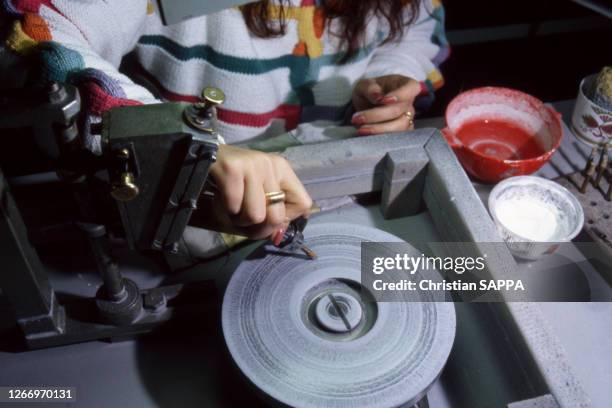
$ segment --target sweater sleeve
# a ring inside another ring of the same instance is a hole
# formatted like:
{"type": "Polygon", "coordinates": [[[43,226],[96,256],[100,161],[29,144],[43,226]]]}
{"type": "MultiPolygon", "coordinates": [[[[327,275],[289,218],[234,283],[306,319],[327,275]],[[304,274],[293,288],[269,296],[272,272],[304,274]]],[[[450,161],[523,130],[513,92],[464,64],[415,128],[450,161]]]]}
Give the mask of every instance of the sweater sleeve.
{"type": "MultiPolygon", "coordinates": [[[[413,78],[421,83],[422,95],[433,99],[433,92],[443,86],[443,78],[438,68],[441,63],[447,58],[450,52],[450,48],[446,39],[444,29],[444,9],[439,0],[422,0],[416,21],[406,27],[401,39],[382,44],[375,51],[365,73],[364,77],[369,78],[395,74],[413,78]]],[[[406,18],[410,17],[410,9],[406,7],[406,18]]]]}
{"type": "Polygon", "coordinates": [[[99,1],[77,0],[4,0],[2,4],[4,11],[14,17],[13,28],[5,44],[12,50],[22,54],[28,54],[35,65],[42,80],[73,83],[79,87],[85,108],[90,115],[99,116],[106,110],[116,106],[156,102],[155,98],[144,88],[134,83],[127,77],[117,71],[122,58],[134,47],[144,28],[149,8],[147,0],[115,0],[99,1]]]}

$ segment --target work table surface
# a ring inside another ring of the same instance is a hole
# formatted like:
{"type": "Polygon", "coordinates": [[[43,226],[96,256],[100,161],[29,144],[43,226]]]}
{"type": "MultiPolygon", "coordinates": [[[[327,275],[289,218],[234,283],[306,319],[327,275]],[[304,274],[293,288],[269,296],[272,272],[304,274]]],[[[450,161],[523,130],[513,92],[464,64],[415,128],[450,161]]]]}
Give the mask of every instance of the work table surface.
{"type": "MultiPolygon", "coordinates": [[[[217,406],[228,398],[234,401],[241,396],[228,396],[240,392],[243,388],[231,384],[223,385],[216,376],[224,377],[223,368],[232,364],[225,356],[216,355],[210,351],[222,347],[222,335],[210,336],[207,330],[219,330],[215,319],[194,324],[193,334],[188,331],[153,339],[141,339],[115,343],[91,342],[28,352],[0,351],[0,386],[69,386],[77,388],[77,404],[71,405],[57,403],[55,406],[102,407],[174,407],[217,406]]],[[[573,302],[569,303],[541,303],[540,306],[566,350],[569,362],[595,407],[607,408],[612,398],[610,383],[612,374],[612,302],[585,303],[573,302]]],[[[404,231],[419,231],[433,241],[439,238],[429,225],[426,214],[393,221],[383,220],[377,208],[354,206],[346,209],[320,215],[317,222],[323,222],[328,218],[335,221],[359,222],[385,229],[405,239],[409,238],[404,231]]],[[[551,178],[581,170],[590,151],[588,147],[576,140],[565,125],[565,137],[559,150],[548,164],[537,173],[544,177],[551,178]]],[[[93,295],[100,279],[90,271],[75,275],[57,274],[53,276],[57,289],[67,291],[77,288],[81,292],[93,295]]],[[[596,271],[587,265],[583,270],[593,295],[598,299],[612,300],[612,290],[596,271]]],[[[159,285],[166,277],[148,272],[145,267],[136,267],[126,273],[144,287],[159,285]]],[[[437,382],[428,394],[431,408],[453,407],[437,382]]],[[[444,122],[442,118],[418,120],[417,127],[442,127],[444,122]]],[[[554,104],[567,121],[570,116],[573,100],[554,104]]],[[[223,261],[215,263],[216,273],[229,270],[234,266],[223,261]]],[[[491,187],[475,183],[479,195],[485,200],[491,187]]],[[[573,260],[580,260],[581,254],[570,249],[564,255],[573,260]]],[[[211,315],[218,314],[220,310],[212,309],[211,315]]],[[[28,405],[21,403],[13,406],[24,407],[28,405]]]]}

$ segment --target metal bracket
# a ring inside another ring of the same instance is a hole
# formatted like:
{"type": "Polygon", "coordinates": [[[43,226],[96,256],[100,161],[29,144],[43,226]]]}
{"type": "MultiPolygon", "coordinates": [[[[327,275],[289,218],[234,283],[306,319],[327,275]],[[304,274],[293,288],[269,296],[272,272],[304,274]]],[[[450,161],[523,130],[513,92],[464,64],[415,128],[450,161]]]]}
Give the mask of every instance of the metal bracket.
{"type": "MultiPolygon", "coordinates": [[[[111,151],[117,151],[131,145],[131,156],[137,158],[138,180],[139,194],[130,196],[130,200],[117,203],[127,239],[131,247],[143,250],[163,250],[174,254],[178,249],[178,243],[193,211],[197,206],[198,199],[208,175],[209,168],[216,159],[218,145],[216,138],[205,132],[200,132],[186,124],[184,120],[184,112],[186,104],[165,104],[123,107],[107,112],[104,119],[103,139],[111,151]]],[[[111,174],[116,174],[118,170],[110,170],[111,174]]]]}
{"type": "Polygon", "coordinates": [[[40,151],[50,158],[57,159],[60,155],[62,146],[75,140],[78,134],[75,120],[80,111],[81,103],[79,92],[74,85],[51,83],[45,88],[37,88],[3,91],[0,95],[0,129],[11,128],[15,129],[22,128],[32,128],[35,142],[40,151]]]}
{"type": "Polygon", "coordinates": [[[198,198],[208,175],[209,166],[216,160],[217,146],[209,142],[192,139],[191,144],[187,150],[187,154],[179,173],[158,225],[152,245],[156,249],[163,249],[171,253],[177,253],[180,239],[193,211],[197,209],[198,198]]]}
{"type": "Polygon", "coordinates": [[[1,171],[0,172],[0,249],[0,264],[3,270],[0,274],[0,286],[12,305],[16,313],[17,322],[25,334],[27,340],[34,338],[43,338],[63,333],[65,329],[65,316],[63,307],[59,305],[38,256],[29,243],[26,228],[12,195],[9,190],[1,171]]]}

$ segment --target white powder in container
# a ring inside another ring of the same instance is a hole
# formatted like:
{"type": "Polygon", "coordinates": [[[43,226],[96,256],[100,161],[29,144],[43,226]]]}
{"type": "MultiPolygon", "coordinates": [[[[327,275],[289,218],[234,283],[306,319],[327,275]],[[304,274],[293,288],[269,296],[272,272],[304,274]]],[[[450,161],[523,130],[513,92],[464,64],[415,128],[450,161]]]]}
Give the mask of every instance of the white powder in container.
{"type": "Polygon", "coordinates": [[[504,227],[523,238],[538,242],[553,242],[561,238],[563,234],[562,228],[560,228],[559,221],[562,217],[557,207],[526,195],[523,195],[501,200],[497,203],[496,213],[499,221],[504,227]]]}

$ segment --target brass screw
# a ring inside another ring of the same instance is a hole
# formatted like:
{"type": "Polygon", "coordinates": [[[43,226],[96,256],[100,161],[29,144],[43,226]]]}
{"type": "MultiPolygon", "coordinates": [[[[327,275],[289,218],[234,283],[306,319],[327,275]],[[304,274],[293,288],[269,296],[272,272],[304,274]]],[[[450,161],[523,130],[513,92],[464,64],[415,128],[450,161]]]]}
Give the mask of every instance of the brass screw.
{"type": "Polygon", "coordinates": [[[129,159],[130,155],[130,153],[128,149],[126,148],[121,148],[117,153],[117,157],[125,160],[129,159]]]}
{"type": "Polygon", "coordinates": [[[134,180],[134,175],[130,172],[126,172],[121,174],[119,182],[113,184],[111,192],[112,197],[119,201],[126,202],[130,201],[137,197],[139,193],[139,189],[134,180]]]}
{"type": "Polygon", "coordinates": [[[199,101],[194,104],[195,108],[201,111],[206,112],[211,108],[223,103],[225,99],[225,95],[220,89],[212,87],[207,87],[202,90],[200,102],[199,101]]]}
{"type": "Polygon", "coordinates": [[[221,104],[225,101],[225,96],[224,92],[217,88],[211,87],[207,87],[202,90],[201,98],[207,106],[215,106],[221,104]]]}
{"type": "Polygon", "coordinates": [[[212,87],[207,87],[202,90],[200,101],[192,104],[184,110],[184,118],[188,124],[197,129],[207,132],[212,133],[216,130],[212,128],[211,118],[214,118],[215,113],[214,108],[218,105],[223,103],[225,99],[225,94],[220,89],[212,87]]]}

